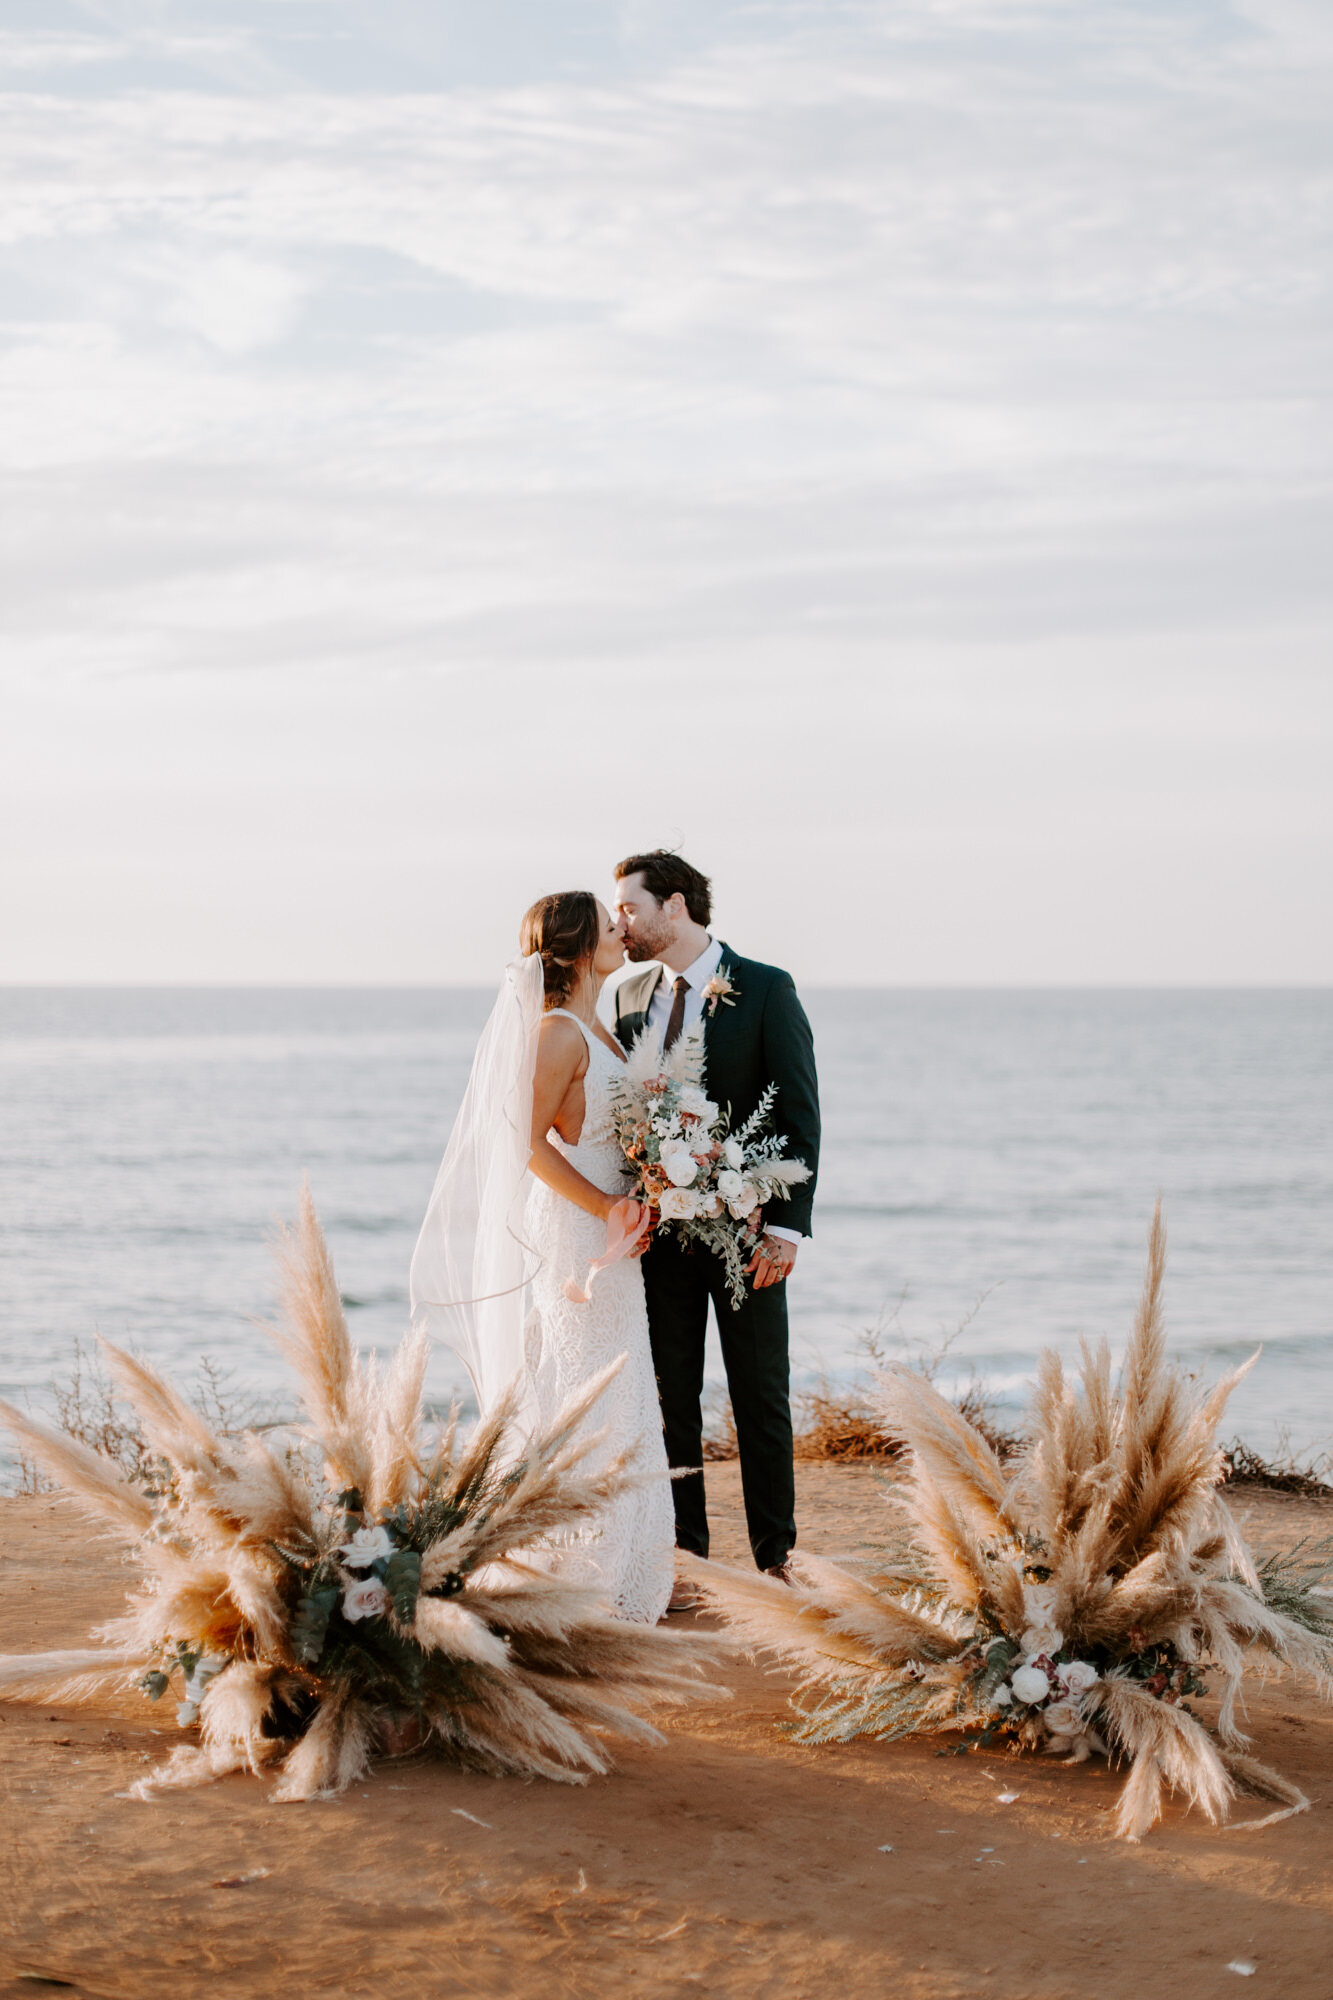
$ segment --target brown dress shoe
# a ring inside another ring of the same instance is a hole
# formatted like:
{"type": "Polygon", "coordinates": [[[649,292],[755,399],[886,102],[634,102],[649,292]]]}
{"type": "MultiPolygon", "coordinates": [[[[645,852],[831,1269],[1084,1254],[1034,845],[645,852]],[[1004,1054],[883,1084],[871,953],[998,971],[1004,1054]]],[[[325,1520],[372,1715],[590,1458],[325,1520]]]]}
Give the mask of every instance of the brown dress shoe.
{"type": "Polygon", "coordinates": [[[764,1574],[790,1587],[795,1587],[795,1578],[790,1560],[785,1558],[781,1563],[765,1569],[764,1574]]]}

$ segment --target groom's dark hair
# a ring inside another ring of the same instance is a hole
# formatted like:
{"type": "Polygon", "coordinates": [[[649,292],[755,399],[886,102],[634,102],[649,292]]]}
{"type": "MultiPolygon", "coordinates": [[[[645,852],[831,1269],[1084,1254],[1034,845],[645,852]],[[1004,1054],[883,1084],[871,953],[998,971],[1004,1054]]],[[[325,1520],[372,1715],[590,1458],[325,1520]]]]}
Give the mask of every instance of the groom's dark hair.
{"type": "Polygon", "coordinates": [[[690,919],[706,928],[711,918],[711,881],[676,853],[666,850],[654,850],[647,853],[632,855],[621,861],[614,870],[617,881],[632,875],[641,875],[646,890],[661,904],[677,893],[682,894],[690,919]]]}

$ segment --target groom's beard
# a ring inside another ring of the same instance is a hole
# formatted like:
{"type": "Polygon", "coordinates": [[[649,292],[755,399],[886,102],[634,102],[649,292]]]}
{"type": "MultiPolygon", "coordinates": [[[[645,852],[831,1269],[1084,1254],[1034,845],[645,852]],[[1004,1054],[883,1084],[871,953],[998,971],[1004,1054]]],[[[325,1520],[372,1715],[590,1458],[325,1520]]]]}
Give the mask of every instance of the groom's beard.
{"type": "Polygon", "coordinates": [[[672,942],[670,933],[665,930],[645,935],[641,934],[628,937],[625,946],[627,958],[634,964],[660,959],[663,950],[672,942]]]}

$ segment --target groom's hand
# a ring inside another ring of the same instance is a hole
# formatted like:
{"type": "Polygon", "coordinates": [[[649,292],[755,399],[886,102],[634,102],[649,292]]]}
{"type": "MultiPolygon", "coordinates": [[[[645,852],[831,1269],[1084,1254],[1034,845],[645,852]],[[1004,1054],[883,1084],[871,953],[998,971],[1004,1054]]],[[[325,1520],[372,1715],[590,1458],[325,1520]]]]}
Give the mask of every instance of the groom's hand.
{"type": "Polygon", "coordinates": [[[755,1289],[761,1289],[781,1282],[788,1276],[796,1260],[797,1244],[765,1233],[746,1269],[753,1278],[755,1289]]]}

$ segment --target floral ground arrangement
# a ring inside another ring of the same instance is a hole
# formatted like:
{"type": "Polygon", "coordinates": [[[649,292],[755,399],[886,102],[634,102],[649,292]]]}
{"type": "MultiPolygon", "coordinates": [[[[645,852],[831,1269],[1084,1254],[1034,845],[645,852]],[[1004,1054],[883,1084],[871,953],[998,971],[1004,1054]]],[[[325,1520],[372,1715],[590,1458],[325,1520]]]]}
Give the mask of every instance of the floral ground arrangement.
{"type": "Polygon", "coordinates": [[[156,1454],[145,1482],[133,1482],[108,1458],[0,1403],[0,1415],[49,1477],[131,1544],[145,1579],[90,1651],[0,1657],[0,1696],[92,1700],[110,1683],[138,1683],[150,1701],[174,1699],[178,1723],[199,1733],[137,1789],[202,1783],[236,1769],[276,1770],[275,1800],[304,1800],[338,1793],[363,1776],[375,1754],[431,1746],[480,1771],[574,1780],[608,1769],[607,1734],[658,1740],[644,1713],[653,1703],[698,1700],[710,1641],[615,1621],[589,1589],[563,1581],[542,1560],[545,1539],[584,1525],[637,1473],[623,1459],[593,1474],[582,1469],[596,1435],[588,1416],[613,1369],[587,1386],[551,1427],[516,1447],[503,1408],[460,1445],[454,1427],[428,1449],[420,1417],[427,1344],[409,1336],[386,1370],[354,1350],[326,1248],[307,1193],[297,1234],[283,1248],[284,1328],[275,1335],[297,1374],[309,1423],[297,1434],[220,1436],[172,1386],[132,1356],[104,1343],[107,1361],[156,1454]]]}
{"type": "Polygon", "coordinates": [[[1145,1290],[1118,1381],[1105,1343],[1084,1350],[1080,1385],[1069,1382],[1055,1353],[1044,1354],[1021,1457],[1006,1467],[978,1431],[925,1381],[904,1372],[882,1381],[883,1418],[911,1452],[902,1556],[850,1570],[804,1557],[796,1589],[700,1562],[692,1574],[742,1638],[799,1673],[797,1738],[813,1743],[950,1731],[957,1751],[1001,1745],[1084,1760],[1095,1753],[1129,1765],[1115,1830],[1136,1841],[1158,1820],[1166,1786],[1220,1822],[1241,1790],[1279,1802],[1275,1819],[1306,1808],[1305,1794],[1247,1753],[1237,1717],[1244,1673],[1253,1664],[1294,1669],[1333,1695],[1333,1607],[1326,1550],[1300,1549],[1256,1565],[1218,1488],[1224,1462],[1214,1436],[1227,1399],[1252,1359],[1202,1397],[1167,1363],[1161,1305],[1165,1245],[1160,1212],[1153,1219],[1145,1290]],[[1209,1691],[1219,1698],[1211,1724],[1189,1704],[1209,1691]]]}

